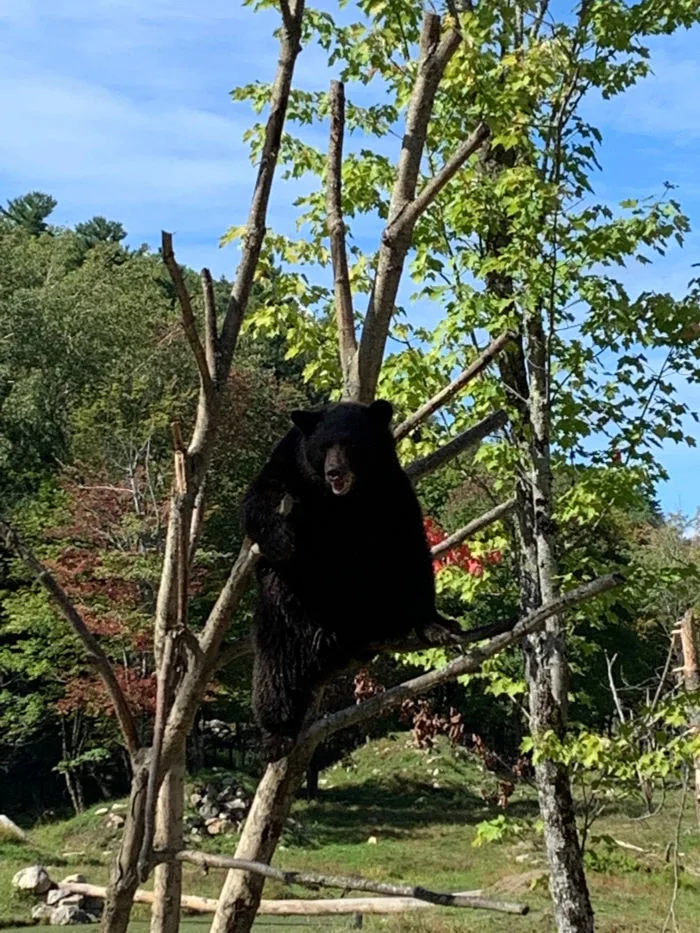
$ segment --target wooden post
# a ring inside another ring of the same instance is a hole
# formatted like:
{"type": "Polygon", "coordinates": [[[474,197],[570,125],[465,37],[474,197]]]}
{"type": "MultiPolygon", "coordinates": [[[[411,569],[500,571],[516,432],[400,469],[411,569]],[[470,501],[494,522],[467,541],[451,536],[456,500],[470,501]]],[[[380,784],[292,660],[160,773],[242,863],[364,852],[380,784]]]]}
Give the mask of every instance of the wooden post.
{"type": "MultiPolygon", "coordinates": [[[[694,693],[700,688],[700,674],[698,670],[698,651],[695,628],[696,619],[694,610],[690,607],[679,622],[679,629],[683,658],[683,665],[682,670],[684,685],[687,692],[694,693]]],[[[698,823],[700,827],[700,756],[695,757],[695,790],[696,812],[698,823]]],[[[700,731],[700,707],[694,705],[689,708],[688,720],[690,728],[693,733],[700,731]]]]}

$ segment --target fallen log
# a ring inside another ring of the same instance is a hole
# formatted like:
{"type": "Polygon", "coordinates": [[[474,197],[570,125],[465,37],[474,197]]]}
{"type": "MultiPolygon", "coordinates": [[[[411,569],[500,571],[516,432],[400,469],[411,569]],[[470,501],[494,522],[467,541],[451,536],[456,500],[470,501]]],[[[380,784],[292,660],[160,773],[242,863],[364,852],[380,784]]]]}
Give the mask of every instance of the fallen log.
{"type": "MultiPolygon", "coordinates": [[[[423,909],[435,909],[436,904],[410,897],[358,897],[352,898],[318,899],[296,899],[262,900],[257,915],[278,916],[316,916],[364,914],[388,915],[423,909]]],[[[217,899],[194,895],[182,894],[180,909],[204,914],[216,912],[217,899]]],[[[66,892],[102,899],[106,897],[106,888],[86,883],[60,882],[57,887],[66,892]]],[[[155,896],[153,892],[139,889],[135,892],[134,903],[153,904],[155,896]]],[[[527,911],[524,905],[493,901],[509,912],[522,914],[527,911]]],[[[456,892],[455,897],[479,900],[482,894],[481,890],[456,892]]]]}

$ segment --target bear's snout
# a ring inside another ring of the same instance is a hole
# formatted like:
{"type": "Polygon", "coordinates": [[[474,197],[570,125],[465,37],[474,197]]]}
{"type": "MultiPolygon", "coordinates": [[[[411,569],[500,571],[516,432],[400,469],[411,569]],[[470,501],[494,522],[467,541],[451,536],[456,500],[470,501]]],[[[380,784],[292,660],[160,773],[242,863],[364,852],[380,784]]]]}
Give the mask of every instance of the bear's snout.
{"type": "Polygon", "coordinates": [[[330,487],[334,495],[344,496],[352,487],[354,480],[354,475],[351,469],[345,451],[338,445],[333,445],[326,453],[324,464],[324,473],[326,482],[330,487]]]}

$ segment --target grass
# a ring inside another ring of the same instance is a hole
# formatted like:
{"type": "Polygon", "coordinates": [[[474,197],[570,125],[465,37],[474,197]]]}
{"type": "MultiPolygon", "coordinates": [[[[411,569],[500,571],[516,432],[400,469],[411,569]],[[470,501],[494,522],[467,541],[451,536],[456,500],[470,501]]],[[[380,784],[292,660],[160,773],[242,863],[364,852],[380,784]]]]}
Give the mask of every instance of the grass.
{"type": "MultiPolygon", "coordinates": [[[[543,879],[530,888],[527,882],[541,872],[545,861],[541,841],[534,831],[502,842],[473,846],[477,824],[503,812],[483,801],[478,790],[489,783],[477,768],[442,745],[430,753],[414,750],[405,734],[369,743],[344,763],[324,772],[318,801],[296,803],[293,816],[301,829],[286,834],[275,861],[283,867],[362,875],[380,880],[420,884],[440,890],[484,889],[494,897],[527,902],[531,913],[525,917],[456,910],[428,911],[389,918],[365,917],[364,930],[391,933],[457,933],[474,930],[484,933],[537,933],[554,929],[549,899],[543,879]]],[[[611,812],[593,825],[587,872],[599,933],[661,933],[673,890],[673,869],[665,860],[666,845],[674,839],[680,794],[670,794],[661,813],[647,820],[636,820],[632,812],[611,812]],[[643,851],[618,845],[621,841],[643,851]]],[[[55,879],[80,870],[95,884],[106,883],[110,856],[118,842],[118,833],[106,830],[94,808],[78,817],[34,827],[28,843],[14,843],[0,837],[0,924],[8,925],[28,920],[31,904],[11,892],[10,878],[21,867],[40,861],[55,879]]],[[[700,842],[690,794],[679,838],[683,864],[676,911],[680,933],[694,933],[700,926],[700,842]]],[[[297,917],[286,922],[262,917],[255,930],[315,928],[330,932],[350,929],[350,918],[309,922],[297,917]]],[[[222,882],[221,872],[202,873],[186,866],[184,890],[215,898],[222,882]]],[[[517,790],[506,813],[523,821],[537,817],[535,794],[527,788],[517,790]]],[[[235,837],[217,837],[205,842],[211,851],[234,853],[235,837]]],[[[271,884],[266,887],[266,897],[320,896],[271,884]]],[[[138,907],[134,914],[134,932],[145,931],[146,908],[138,907]]],[[[195,933],[208,929],[207,919],[187,920],[182,926],[195,933]]]]}

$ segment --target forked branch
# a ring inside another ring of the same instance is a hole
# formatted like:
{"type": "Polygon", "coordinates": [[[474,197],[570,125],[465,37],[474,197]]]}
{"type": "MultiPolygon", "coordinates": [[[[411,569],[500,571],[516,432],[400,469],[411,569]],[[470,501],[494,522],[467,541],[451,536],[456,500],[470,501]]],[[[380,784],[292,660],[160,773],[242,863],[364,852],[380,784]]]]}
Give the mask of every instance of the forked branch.
{"type": "Polygon", "coordinates": [[[412,231],[415,224],[418,219],[436,199],[440,192],[455,175],[471,155],[475,153],[488,139],[490,132],[486,124],[481,122],[469,136],[458,148],[438,173],[427,182],[418,194],[386,228],[384,236],[387,241],[397,238],[401,238],[405,228],[412,231]]]}
{"type": "Polygon", "coordinates": [[[95,667],[111,700],[124,740],[126,749],[132,762],[141,747],[134,720],[125,697],[107,656],[90,630],[71,599],[56,579],[28,546],[22,543],[15,531],[4,519],[0,518],[0,539],[7,550],[16,554],[48,593],[81,642],[89,660],[95,667]]]}
{"type": "Polygon", "coordinates": [[[459,45],[461,36],[452,24],[441,39],[441,19],[436,14],[427,13],[424,19],[420,42],[420,54],[415,82],[408,107],[404,135],[389,210],[387,226],[380,247],[374,284],[365,319],[358,354],[359,376],[360,380],[359,401],[370,402],[375,394],[387,336],[405,260],[410,244],[415,221],[401,225],[388,237],[387,233],[414,200],[428,128],[438,87],[447,66],[459,45]]]}

